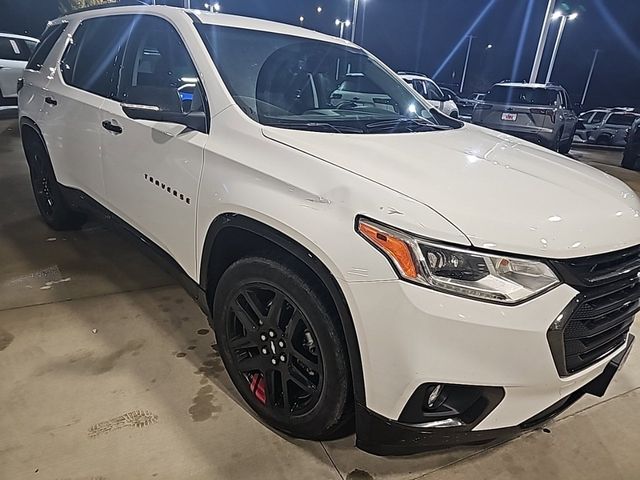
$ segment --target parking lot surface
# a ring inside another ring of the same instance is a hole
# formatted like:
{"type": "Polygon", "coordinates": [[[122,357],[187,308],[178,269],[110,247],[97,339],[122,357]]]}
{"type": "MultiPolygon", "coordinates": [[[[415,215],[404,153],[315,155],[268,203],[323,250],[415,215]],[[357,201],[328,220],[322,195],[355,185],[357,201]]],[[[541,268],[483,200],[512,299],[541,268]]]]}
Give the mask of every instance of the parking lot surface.
{"type": "MultiPolygon", "coordinates": [[[[234,391],[215,348],[215,339],[203,314],[179,286],[132,245],[99,224],[88,224],[81,232],[51,232],[38,217],[15,121],[0,119],[0,401],[0,479],[220,479],[225,478],[296,479],[495,479],[640,479],[640,415],[640,352],[634,352],[603,398],[586,397],[547,426],[500,445],[482,449],[453,449],[409,457],[383,459],[355,450],[353,437],[323,443],[294,440],[272,431],[256,419],[234,391]]],[[[571,156],[621,178],[640,193],[640,173],[618,168],[622,152],[582,148],[571,151],[571,156]]]]}

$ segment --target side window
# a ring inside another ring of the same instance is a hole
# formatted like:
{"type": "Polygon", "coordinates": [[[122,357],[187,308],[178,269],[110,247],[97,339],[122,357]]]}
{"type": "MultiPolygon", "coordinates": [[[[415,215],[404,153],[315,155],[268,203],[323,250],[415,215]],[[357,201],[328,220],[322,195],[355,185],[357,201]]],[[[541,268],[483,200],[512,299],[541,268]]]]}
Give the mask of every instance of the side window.
{"type": "Polygon", "coordinates": [[[61,62],[62,75],[66,83],[77,88],[105,97],[112,96],[122,52],[127,42],[132,25],[135,21],[136,16],[126,15],[101,17],[83,21],[76,30],[71,43],[61,62]]]}
{"type": "Polygon", "coordinates": [[[426,81],[427,97],[428,100],[440,101],[444,101],[444,97],[442,93],[439,88],[439,87],[432,82],[428,81],[426,81]]]}
{"type": "Polygon", "coordinates": [[[416,91],[421,95],[426,97],[426,91],[424,82],[421,80],[413,80],[413,86],[416,91]]]}
{"type": "Polygon", "coordinates": [[[572,100],[570,95],[565,91],[563,91],[564,95],[566,98],[566,103],[565,105],[568,110],[573,110],[574,108],[572,100]]]}
{"type": "Polygon", "coordinates": [[[30,56],[30,52],[24,40],[5,37],[0,37],[0,58],[2,59],[16,61],[27,61],[30,56]]]}
{"type": "Polygon", "coordinates": [[[117,99],[126,103],[159,107],[164,110],[175,112],[201,112],[205,111],[204,100],[197,71],[182,40],[173,26],[166,21],[157,17],[145,16],[135,28],[126,51],[118,88],[117,99]]]}
{"type": "Polygon", "coordinates": [[[603,111],[599,111],[594,114],[589,123],[596,124],[597,124],[602,122],[606,114],[607,113],[603,111]]]}
{"type": "Polygon", "coordinates": [[[54,46],[68,25],[67,23],[63,23],[47,27],[41,38],[41,42],[34,46],[35,50],[33,53],[31,58],[26,67],[26,69],[37,71],[41,70],[42,67],[54,46]]]}

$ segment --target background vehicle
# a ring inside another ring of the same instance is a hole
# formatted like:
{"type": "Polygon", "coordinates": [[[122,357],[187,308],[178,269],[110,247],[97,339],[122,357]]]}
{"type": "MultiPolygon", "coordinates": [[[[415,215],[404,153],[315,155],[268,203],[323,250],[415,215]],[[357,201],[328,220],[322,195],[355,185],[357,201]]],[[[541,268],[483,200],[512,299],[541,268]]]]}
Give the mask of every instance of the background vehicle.
{"type": "Polygon", "coordinates": [[[457,93],[450,89],[449,88],[441,87],[442,91],[448,99],[453,100],[458,108],[459,113],[460,117],[465,117],[469,118],[472,116],[475,105],[480,102],[476,100],[465,98],[460,97],[457,93]]]}
{"type": "Polygon", "coordinates": [[[38,43],[38,40],[30,37],[5,33],[0,33],[0,106],[17,105],[17,83],[31,55],[38,43]]]}
{"type": "Polygon", "coordinates": [[[506,133],[544,146],[560,153],[568,153],[571,147],[578,120],[567,92],[560,86],[551,85],[520,83],[500,83],[493,86],[482,103],[478,104],[474,110],[473,117],[473,123],[506,133]]]}
{"type": "Polygon", "coordinates": [[[587,142],[599,145],[618,146],[625,146],[628,130],[639,117],[640,119],[640,114],[633,113],[620,109],[613,109],[602,115],[602,111],[599,111],[594,114],[590,124],[585,124],[587,142]]]}
{"type": "Polygon", "coordinates": [[[473,95],[472,93],[471,100],[473,100],[479,102],[484,101],[485,97],[486,97],[486,93],[474,93],[473,95]]]}
{"type": "Polygon", "coordinates": [[[578,118],[579,120],[575,135],[581,142],[588,142],[588,132],[594,128],[594,126],[599,124],[602,122],[609,110],[607,109],[597,109],[581,113],[578,118]]]}
{"type": "Polygon", "coordinates": [[[453,98],[446,96],[437,84],[425,75],[417,73],[403,72],[399,72],[399,76],[435,107],[442,112],[454,118],[459,118],[459,111],[453,98]]]}
{"type": "Polygon", "coordinates": [[[626,140],[626,145],[622,163],[622,167],[634,170],[640,171],[640,117],[635,120],[631,128],[629,129],[626,140]]]}
{"type": "MultiPolygon", "coordinates": [[[[364,107],[369,106],[375,108],[380,108],[394,112],[394,107],[390,102],[390,97],[374,82],[362,73],[347,73],[338,87],[330,96],[330,104],[338,108],[353,107],[364,107]]],[[[312,76],[309,81],[313,82],[313,90],[317,92],[320,86],[316,84],[317,80],[312,76]]],[[[314,101],[315,108],[322,107],[315,94],[314,101]]],[[[324,80],[330,83],[332,80],[324,80]]]]}

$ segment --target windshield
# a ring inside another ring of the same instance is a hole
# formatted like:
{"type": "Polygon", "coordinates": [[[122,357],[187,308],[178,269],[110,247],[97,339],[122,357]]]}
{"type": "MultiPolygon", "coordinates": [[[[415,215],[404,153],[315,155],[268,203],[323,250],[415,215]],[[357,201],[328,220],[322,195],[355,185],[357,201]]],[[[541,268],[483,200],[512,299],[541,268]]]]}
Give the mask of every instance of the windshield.
{"type": "Polygon", "coordinates": [[[244,112],[260,124],[284,128],[339,133],[398,133],[446,129],[459,126],[454,120],[449,126],[448,120],[433,115],[424,101],[400,80],[390,73],[375,59],[361,49],[299,37],[247,29],[200,24],[198,29],[228,90],[244,112]]]}
{"type": "Polygon", "coordinates": [[[528,105],[554,105],[557,100],[557,94],[555,91],[542,88],[522,87],[494,86],[485,98],[486,102],[515,104],[528,105]]]}

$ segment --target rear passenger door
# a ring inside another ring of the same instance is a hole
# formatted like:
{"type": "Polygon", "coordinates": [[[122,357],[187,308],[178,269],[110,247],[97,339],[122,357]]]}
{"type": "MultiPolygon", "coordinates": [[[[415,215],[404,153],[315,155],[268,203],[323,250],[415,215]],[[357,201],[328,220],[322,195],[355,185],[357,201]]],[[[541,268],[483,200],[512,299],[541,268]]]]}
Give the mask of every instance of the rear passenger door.
{"type": "Polygon", "coordinates": [[[122,104],[152,107],[165,111],[184,113],[195,112],[207,112],[206,102],[198,73],[184,42],[172,24],[159,17],[145,15],[136,23],[127,46],[119,75],[119,82],[116,97],[104,102],[101,122],[104,126],[101,133],[107,201],[112,210],[171,255],[187,272],[195,270],[195,241],[196,201],[204,154],[204,147],[209,135],[178,124],[156,121],[131,119],[125,113],[122,104]]]}
{"type": "Polygon", "coordinates": [[[133,16],[121,15],[94,18],[82,21],[75,30],[63,55],[55,79],[49,83],[44,94],[43,120],[41,126],[58,181],[64,185],[80,189],[97,200],[103,201],[105,192],[101,153],[101,108],[106,98],[113,94],[117,60],[126,42],[133,16]]]}

